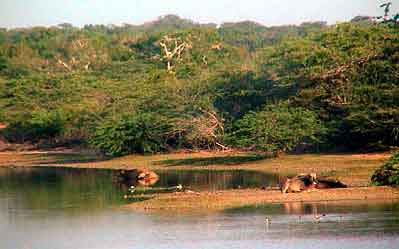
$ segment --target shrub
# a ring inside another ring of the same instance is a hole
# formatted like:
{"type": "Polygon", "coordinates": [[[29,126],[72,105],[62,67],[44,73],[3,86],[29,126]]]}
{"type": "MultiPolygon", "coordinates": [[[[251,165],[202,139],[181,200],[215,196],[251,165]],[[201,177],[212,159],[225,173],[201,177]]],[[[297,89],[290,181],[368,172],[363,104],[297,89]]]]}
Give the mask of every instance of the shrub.
{"type": "Polygon", "coordinates": [[[35,111],[30,114],[30,115],[10,123],[4,132],[5,137],[10,141],[15,142],[23,142],[27,141],[36,142],[42,139],[49,139],[53,138],[62,134],[66,122],[66,118],[64,114],[60,111],[56,110],[49,111],[45,110],[35,111]]]}
{"type": "Polygon", "coordinates": [[[153,153],[165,150],[165,142],[170,126],[165,118],[151,113],[140,113],[130,116],[124,116],[116,120],[105,120],[102,124],[98,126],[90,142],[98,149],[110,156],[119,156],[134,153],[153,153]]]}
{"type": "Polygon", "coordinates": [[[378,186],[389,185],[399,185],[399,152],[397,152],[383,165],[378,169],[375,171],[371,178],[372,185],[373,184],[378,186]]]}
{"type": "Polygon", "coordinates": [[[263,150],[275,153],[282,152],[293,149],[302,142],[312,143],[318,140],[317,135],[322,133],[323,128],[315,113],[303,108],[295,108],[284,105],[267,106],[264,110],[257,112],[251,112],[235,123],[233,128],[233,132],[228,135],[227,139],[230,143],[242,148],[263,150]]]}

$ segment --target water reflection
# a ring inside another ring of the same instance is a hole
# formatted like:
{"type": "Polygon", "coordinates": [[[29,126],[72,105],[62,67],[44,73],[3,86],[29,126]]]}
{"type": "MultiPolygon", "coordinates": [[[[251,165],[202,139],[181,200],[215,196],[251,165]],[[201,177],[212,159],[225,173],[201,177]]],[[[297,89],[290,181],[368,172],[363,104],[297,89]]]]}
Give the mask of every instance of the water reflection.
{"type": "Polygon", "coordinates": [[[26,209],[33,210],[53,210],[66,209],[71,210],[75,209],[91,211],[114,205],[119,205],[126,202],[121,198],[123,191],[113,186],[110,180],[111,171],[105,170],[97,171],[82,169],[75,169],[61,168],[57,169],[51,168],[18,168],[10,169],[2,168],[0,171],[0,208],[5,205],[12,206],[14,210],[26,209]]]}
{"type": "Polygon", "coordinates": [[[148,190],[143,187],[148,187],[154,185],[158,181],[159,177],[155,172],[144,170],[132,169],[134,170],[117,170],[113,171],[113,182],[116,187],[120,189],[124,192],[123,198],[126,199],[138,201],[145,200],[149,197],[143,198],[136,195],[148,194],[148,190]],[[139,189],[141,191],[136,191],[139,189]]]}
{"type": "Polygon", "coordinates": [[[112,173],[115,179],[118,183],[128,186],[129,187],[135,186],[133,187],[140,186],[151,186],[155,184],[159,179],[159,177],[155,172],[145,169],[135,169],[127,170],[121,169],[123,170],[116,170],[112,173]]]}
{"type": "MultiPolygon", "coordinates": [[[[0,205],[5,205],[4,200],[15,209],[55,210],[63,209],[71,210],[76,209],[91,211],[98,210],[111,206],[117,206],[126,202],[123,197],[131,193],[131,185],[136,188],[135,193],[139,195],[151,193],[177,191],[176,187],[181,185],[186,189],[198,191],[213,191],[236,188],[256,188],[264,186],[277,186],[280,178],[275,175],[270,175],[252,171],[207,171],[203,170],[163,171],[156,172],[160,177],[150,177],[141,179],[136,175],[118,179],[118,171],[112,170],[81,169],[45,167],[21,168],[0,168],[0,200],[0,205]]],[[[134,196],[128,202],[143,200],[134,196]]]]}
{"type": "Polygon", "coordinates": [[[179,170],[157,171],[156,173],[158,177],[146,179],[142,181],[138,180],[138,173],[134,170],[121,173],[119,171],[115,171],[115,185],[125,192],[125,197],[128,198],[134,197],[137,195],[180,191],[184,190],[203,191],[216,191],[229,189],[248,188],[263,188],[276,187],[279,185],[280,179],[279,175],[267,174],[253,171],[237,170],[222,170],[218,171],[196,170],[179,170]]]}
{"type": "Polygon", "coordinates": [[[198,170],[170,170],[166,171],[160,171],[156,172],[159,176],[159,180],[153,187],[167,187],[176,186],[180,184],[185,188],[197,191],[215,191],[227,189],[273,187],[278,187],[282,178],[279,175],[269,174],[254,171],[238,170],[222,170],[218,171],[198,170]]]}
{"type": "Polygon", "coordinates": [[[294,202],[282,204],[284,210],[286,214],[319,214],[335,212],[334,213],[346,214],[352,212],[393,212],[399,215],[399,203],[395,201],[385,200],[376,200],[370,201],[366,200],[364,201],[356,201],[356,205],[353,205],[354,201],[332,201],[324,202],[308,203],[294,202]]]}
{"type": "Polygon", "coordinates": [[[249,217],[256,219],[263,219],[264,229],[269,239],[294,238],[299,241],[308,240],[317,242],[324,241],[331,244],[323,244],[323,248],[351,248],[359,246],[361,240],[376,243],[365,248],[378,248],[376,241],[386,239],[387,244],[382,243],[381,248],[395,248],[392,243],[399,243],[399,201],[384,201],[351,201],[304,203],[298,202],[283,204],[256,205],[227,210],[225,214],[234,215],[239,215],[249,217]],[[271,218],[271,222],[268,226],[264,220],[266,216],[271,218]]]}
{"type": "MultiPolygon", "coordinates": [[[[26,248],[57,249],[69,249],[82,248],[103,249],[116,248],[120,249],[215,248],[227,249],[239,248],[306,249],[314,248],[333,249],[349,249],[361,247],[371,249],[396,249],[399,242],[399,204],[395,202],[343,202],[297,203],[252,206],[229,210],[224,213],[204,214],[179,214],[172,210],[167,210],[165,214],[145,214],[108,207],[124,203],[121,197],[125,192],[113,183],[112,170],[89,170],[42,168],[20,168],[16,169],[0,169],[0,249],[26,248]],[[313,222],[315,214],[325,214],[318,223],[313,222]],[[270,224],[265,223],[265,217],[270,217],[270,224]]],[[[206,172],[190,171],[181,173],[177,172],[158,172],[161,178],[153,187],[154,189],[182,184],[199,189],[218,189],[239,187],[255,187],[272,185],[278,177],[245,172],[240,176],[229,171],[212,174],[206,172]]]]}
{"type": "Polygon", "coordinates": [[[345,214],[365,212],[389,212],[393,213],[399,219],[399,202],[396,200],[383,200],[377,200],[339,201],[310,202],[289,202],[281,204],[266,204],[250,205],[226,210],[226,213],[237,213],[235,212],[244,213],[269,214],[282,213],[286,215],[300,215],[323,214],[328,213],[345,214]]]}

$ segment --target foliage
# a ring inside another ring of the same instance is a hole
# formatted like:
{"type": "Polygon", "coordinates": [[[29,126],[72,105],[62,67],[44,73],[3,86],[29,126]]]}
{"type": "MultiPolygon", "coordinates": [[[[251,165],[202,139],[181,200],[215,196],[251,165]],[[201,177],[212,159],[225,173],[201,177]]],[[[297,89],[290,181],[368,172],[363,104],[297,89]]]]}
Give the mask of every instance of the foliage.
{"type": "Polygon", "coordinates": [[[290,39],[275,47],[264,50],[265,63],[263,65],[264,70],[275,72],[275,79],[279,85],[296,90],[292,97],[296,105],[309,108],[317,113],[331,130],[329,134],[330,142],[335,145],[344,143],[349,139],[354,142],[349,144],[349,149],[369,147],[374,148],[398,144],[398,140],[392,138],[391,134],[398,126],[399,122],[397,113],[399,80],[398,69],[398,42],[399,37],[396,29],[382,24],[369,26],[348,24],[342,24],[325,32],[302,39],[290,39]]]}
{"type": "Polygon", "coordinates": [[[3,131],[11,142],[72,141],[88,144],[111,155],[117,155],[138,152],[154,152],[184,148],[212,149],[229,147],[252,148],[271,151],[288,151],[303,143],[310,147],[322,142],[323,148],[352,150],[388,148],[399,145],[399,26],[389,22],[377,22],[365,17],[358,17],[348,23],[330,26],[322,22],[305,23],[298,25],[267,27],[254,22],[225,23],[218,27],[213,24],[200,24],[171,15],[146,24],[117,26],[93,25],[77,28],[67,24],[47,28],[39,27],[20,29],[0,30],[0,124],[7,124],[8,128],[3,131]],[[172,55],[176,47],[185,43],[183,51],[167,58],[162,43],[172,55]]]}
{"type": "Polygon", "coordinates": [[[378,186],[387,185],[394,185],[398,186],[399,184],[399,153],[397,152],[383,165],[380,168],[376,170],[371,178],[372,183],[378,186]]]}
{"type": "Polygon", "coordinates": [[[26,139],[34,141],[38,141],[41,139],[48,139],[60,135],[63,131],[65,124],[65,117],[58,111],[53,111],[49,112],[45,111],[37,111],[32,113],[30,118],[25,120],[26,121],[12,123],[8,126],[4,133],[5,137],[10,141],[23,141],[26,139]]]}
{"type": "Polygon", "coordinates": [[[227,72],[221,77],[218,78],[214,85],[215,87],[214,91],[216,96],[213,105],[226,117],[232,120],[239,118],[251,110],[255,110],[263,105],[272,99],[277,99],[279,98],[274,82],[266,78],[257,77],[253,71],[247,72],[237,71],[239,72],[227,72]]]}
{"type": "Polygon", "coordinates": [[[257,112],[251,112],[246,115],[235,123],[233,131],[230,135],[229,139],[239,147],[253,149],[268,151],[273,153],[282,152],[293,149],[301,143],[312,143],[317,141],[317,135],[321,134],[323,130],[316,114],[303,108],[290,107],[284,104],[267,106],[264,110],[257,112]]]}
{"type": "Polygon", "coordinates": [[[100,150],[111,156],[117,156],[124,155],[136,152],[143,153],[152,153],[167,149],[165,147],[166,136],[170,127],[168,124],[163,122],[162,118],[156,116],[148,113],[142,114],[138,113],[129,117],[122,117],[117,120],[106,120],[103,124],[99,125],[92,139],[92,144],[100,150]]]}

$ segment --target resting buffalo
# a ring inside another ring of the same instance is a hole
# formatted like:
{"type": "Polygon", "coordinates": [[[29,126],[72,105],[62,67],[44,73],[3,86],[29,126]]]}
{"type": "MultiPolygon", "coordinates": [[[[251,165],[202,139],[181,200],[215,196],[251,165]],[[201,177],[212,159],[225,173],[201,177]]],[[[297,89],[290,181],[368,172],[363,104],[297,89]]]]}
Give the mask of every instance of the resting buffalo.
{"type": "Polygon", "coordinates": [[[155,184],[158,180],[158,175],[154,172],[149,170],[143,169],[134,169],[132,170],[121,170],[116,173],[117,178],[118,182],[129,186],[135,186],[139,185],[148,186],[155,184]]]}
{"type": "Polygon", "coordinates": [[[311,188],[315,188],[315,175],[311,174],[301,174],[288,179],[284,182],[284,183],[281,188],[281,191],[284,193],[296,192],[300,192],[311,189],[311,188]]]}
{"type": "Polygon", "coordinates": [[[299,192],[315,189],[340,188],[346,188],[347,186],[341,182],[336,180],[326,179],[317,179],[315,174],[301,174],[287,179],[284,183],[281,188],[282,193],[299,192]]]}
{"type": "Polygon", "coordinates": [[[327,179],[317,179],[316,182],[316,188],[318,189],[335,188],[345,188],[348,186],[337,180],[327,179]]]}
{"type": "Polygon", "coordinates": [[[159,177],[158,176],[155,172],[147,170],[138,170],[138,174],[137,179],[139,184],[146,186],[149,186],[154,184],[158,181],[159,177]]]}

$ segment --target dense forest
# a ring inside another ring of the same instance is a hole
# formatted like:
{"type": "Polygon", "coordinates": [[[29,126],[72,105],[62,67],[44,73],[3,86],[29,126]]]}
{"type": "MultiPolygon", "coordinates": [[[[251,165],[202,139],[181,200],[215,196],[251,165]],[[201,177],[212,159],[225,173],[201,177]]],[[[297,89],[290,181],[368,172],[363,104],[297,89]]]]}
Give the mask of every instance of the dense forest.
{"type": "Polygon", "coordinates": [[[304,23],[299,25],[268,27],[250,21],[218,25],[212,24],[199,24],[169,14],[146,24],[117,26],[89,25],[79,28],[66,23],[53,27],[40,27],[20,29],[0,29],[0,124],[4,124],[0,137],[12,143],[29,143],[41,146],[80,145],[89,146],[112,156],[134,153],[151,153],[181,149],[221,149],[232,148],[261,151],[276,154],[287,151],[377,150],[399,145],[399,26],[396,21],[388,22],[375,21],[367,17],[357,17],[346,23],[331,25],[322,22],[304,23]]]}

